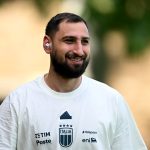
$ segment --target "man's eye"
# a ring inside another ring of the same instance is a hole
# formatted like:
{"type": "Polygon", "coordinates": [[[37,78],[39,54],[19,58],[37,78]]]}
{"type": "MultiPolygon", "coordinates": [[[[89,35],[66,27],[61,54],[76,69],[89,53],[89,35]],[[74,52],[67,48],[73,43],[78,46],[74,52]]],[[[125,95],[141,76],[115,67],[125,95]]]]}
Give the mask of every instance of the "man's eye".
{"type": "Polygon", "coordinates": [[[75,41],[72,39],[66,39],[65,42],[69,44],[71,44],[75,41]]]}
{"type": "Polygon", "coordinates": [[[85,45],[89,44],[89,40],[82,40],[82,44],[85,45]]]}

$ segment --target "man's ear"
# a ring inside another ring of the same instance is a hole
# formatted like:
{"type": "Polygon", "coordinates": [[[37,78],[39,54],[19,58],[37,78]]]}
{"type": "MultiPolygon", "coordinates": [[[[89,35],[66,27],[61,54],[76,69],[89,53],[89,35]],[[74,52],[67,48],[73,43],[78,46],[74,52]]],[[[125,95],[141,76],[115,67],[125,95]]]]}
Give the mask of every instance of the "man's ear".
{"type": "Polygon", "coordinates": [[[45,35],[43,39],[43,47],[46,53],[49,54],[50,54],[50,53],[52,49],[52,48],[51,44],[52,46],[51,39],[48,35],[45,35]]]}

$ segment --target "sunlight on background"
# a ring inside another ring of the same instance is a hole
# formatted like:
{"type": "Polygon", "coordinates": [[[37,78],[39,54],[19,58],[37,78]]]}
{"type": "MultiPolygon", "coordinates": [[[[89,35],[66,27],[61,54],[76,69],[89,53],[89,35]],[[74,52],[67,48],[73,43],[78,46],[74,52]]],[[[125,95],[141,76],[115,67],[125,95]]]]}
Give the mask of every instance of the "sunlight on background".
{"type": "MultiPolygon", "coordinates": [[[[112,0],[66,0],[61,1],[55,0],[48,7],[48,14],[44,17],[40,16],[36,9],[27,1],[17,0],[10,3],[3,4],[0,8],[0,79],[0,98],[6,96],[13,90],[22,84],[35,78],[47,72],[49,68],[49,56],[43,51],[42,43],[45,27],[50,18],[57,13],[62,12],[72,12],[80,15],[86,7],[84,3],[88,1],[90,6],[95,8],[96,11],[101,14],[101,15],[93,16],[92,12],[85,11],[85,16],[91,15],[91,20],[87,20],[89,21],[91,30],[94,31],[92,34],[91,44],[94,43],[91,48],[91,52],[98,56],[98,62],[95,56],[92,62],[95,62],[96,67],[95,71],[100,70],[104,75],[103,69],[108,69],[106,73],[106,81],[107,83],[121,92],[127,101],[134,115],[139,128],[147,144],[150,145],[150,122],[149,124],[150,116],[150,68],[149,70],[150,62],[150,42],[141,55],[134,57],[128,57],[127,52],[127,41],[125,36],[121,31],[114,30],[107,32],[103,38],[103,43],[98,39],[95,40],[94,35],[100,34],[93,29],[99,29],[101,28],[104,21],[109,27],[109,21],[114,18],[110,15],[107,14],[112,13],[117,9],[112,0]],[[103,47],[108,58],[109,66],[99,65],[100,59],[105,59],[100,57],[101,53],[101,47],[103,47]],[[111,18],[108,20],[103,18],[102,13],[111,18]],[[101,18],[102,22],[98,22],[99,18],[101,18]],[[95,17],[95,20],[92,20],[95,17]]],[[[144,14],[146,10],[143,1],[140,0],[135,10],[133,1],[127,1],[125,8],[130,16],[136,19],[140,19],[144,14]]],[[[90,76],[92,76],[93,66],[90,66],[86,73],[90,76]]],[[[120,25],[122,20],[121,21],[117,18],[116,22],[113,22],[113,25],[120,25]]],[[[138,40],[147,41],[141,36],[137,36],[138,40]]],[[[134,41],[134,37],[130,37],[130,41],[134,41]]],[[[138,31],[142,30],[139,26],[138,31]]],[[[119,9],[122,10],[122,4],[119,9]]],[[[146,34],[148,32],[144,32],[144,36],[146,34]]],[[[119,17],[120,13],[116,15],[119,17]]]]}
{"type": "Polygon", "coordinates": [[[49,14],[44,18],[40,18],[37,13],[34,7],[30,3],[22,1],[18,1],[11,3],[6,4],[0,7],[0,21],[1,19],[0,28],[0,85],[0,96],[3,97],[20,85],[28,81],[33,79],[39,75],[48,72],[49,66],[49,56],[44,53],[42,46],[42,42],[44,34],[45,27],[51,16],[59,12],[67,11],[76,13],[80,14],[82,9],[82,1],[76,0],[78,1],[72,1],[68,0],[61,3],[56,1],[50,6],[49,10],[49,14]],[[74,6],[73,10],[70,6],[74,6]]]}
{"type": "Polygon", "coordinates": [[[35,10],[31,6],[26,3],[20,2],[15,2],[17,3],[8,4],[4,5],[0,10],[0,20],[3,20],[0,25],[0,72],[0,94],[5,95],[20,84],[21,83],[31,79],[35,74],[43,72],[46,68],[47,64],[46,57],[43,52],[42,49],[42,38],[43,34],[42,27],[44,23],[44,20],[38,20],[38,18],[35,13],[35,10]]]}

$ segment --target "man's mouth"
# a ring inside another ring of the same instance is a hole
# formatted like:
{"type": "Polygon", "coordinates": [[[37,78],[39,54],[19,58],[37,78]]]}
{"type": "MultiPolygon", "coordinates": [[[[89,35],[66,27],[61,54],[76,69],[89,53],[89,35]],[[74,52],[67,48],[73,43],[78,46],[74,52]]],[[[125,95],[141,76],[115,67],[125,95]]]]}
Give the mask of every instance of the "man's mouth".
{"type": "Polygon", "coordinates": [[[70,63],[76,65],[81,65],[83,62],[85,58],[82,56],[78,56],[75,54],[68,54],[66,58],[67,58],[70,63]]]}
{"type": "Polygon", "coordinates": [[[68,58],[72,61],[79,62],[79,61],[83,61],[84,60],[80,57],[75,57],[71,58],[68,58]]]}
{"type": "Polygon", "coordinates": [[[78,56],[77,54],[71,53],[67,53],[66,58],[67,58],[72,61],[76,62],[80,62],[84,60],[85,58],[85,56],[78,56]]]}

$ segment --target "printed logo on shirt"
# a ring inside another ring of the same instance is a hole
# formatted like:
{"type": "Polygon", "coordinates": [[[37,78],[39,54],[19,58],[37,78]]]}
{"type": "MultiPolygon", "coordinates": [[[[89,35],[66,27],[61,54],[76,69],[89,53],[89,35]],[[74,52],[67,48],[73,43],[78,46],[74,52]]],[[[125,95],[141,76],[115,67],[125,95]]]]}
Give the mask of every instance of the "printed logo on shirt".
{"type": "Polygon", "coordinates": [[[89,131],[86,130],[82,131],[82,134],[97,134],[97,131],[89,131]]]}
{"type": "Polygon", "coordinates": [[[92,135],[95,136],[97,133],[97,131],[93,131],[86,130],[82,131],[82,134],[85,136],[87,136],[81,140],[83,141],[81,142],[86,143],[97,143],[97,139],[95,137],[91,137],[92,135]]]}
{"type": "Polygon", "coordinates": [[[67,123],[65,120],[68,119],[72,119],[72,116],[66,111],[60,116],[60,120],[64,120],[62,124],[60,124],[59,129],[59,144],[63,147],[68,147],[72,145],[73,141],[73,130],[72,125],[67,123]]]}
{"type": "Polygon", "coordinates": [[[73,130],[72,125],[67,125],[69,124],[65,125],[60,125],[59,132],[59,142],[62,147],[67,147],[71,146],[71,145],[73,141],[73,130]]]}
{"type": "Polygon", "coordinates": [[[63,119],[72,119],[72,115],[71,117],[70,115],[66,110],[60,117],[61,121],[63,119]]]}
{"type": "Polygon", "coordinates": [[[96,138],[92,137],[90,138],[82,139],[82,142],[87,143],[97,143],[97,142],[96,138]]]}
{"type": "Polygon", "coordinates": [[[45,144],[51,144],[50,134],[51,136],[50,132],[44,132],[42,133],[37,133],[35,134],[36,142],[37,146],[45,144]]]}

